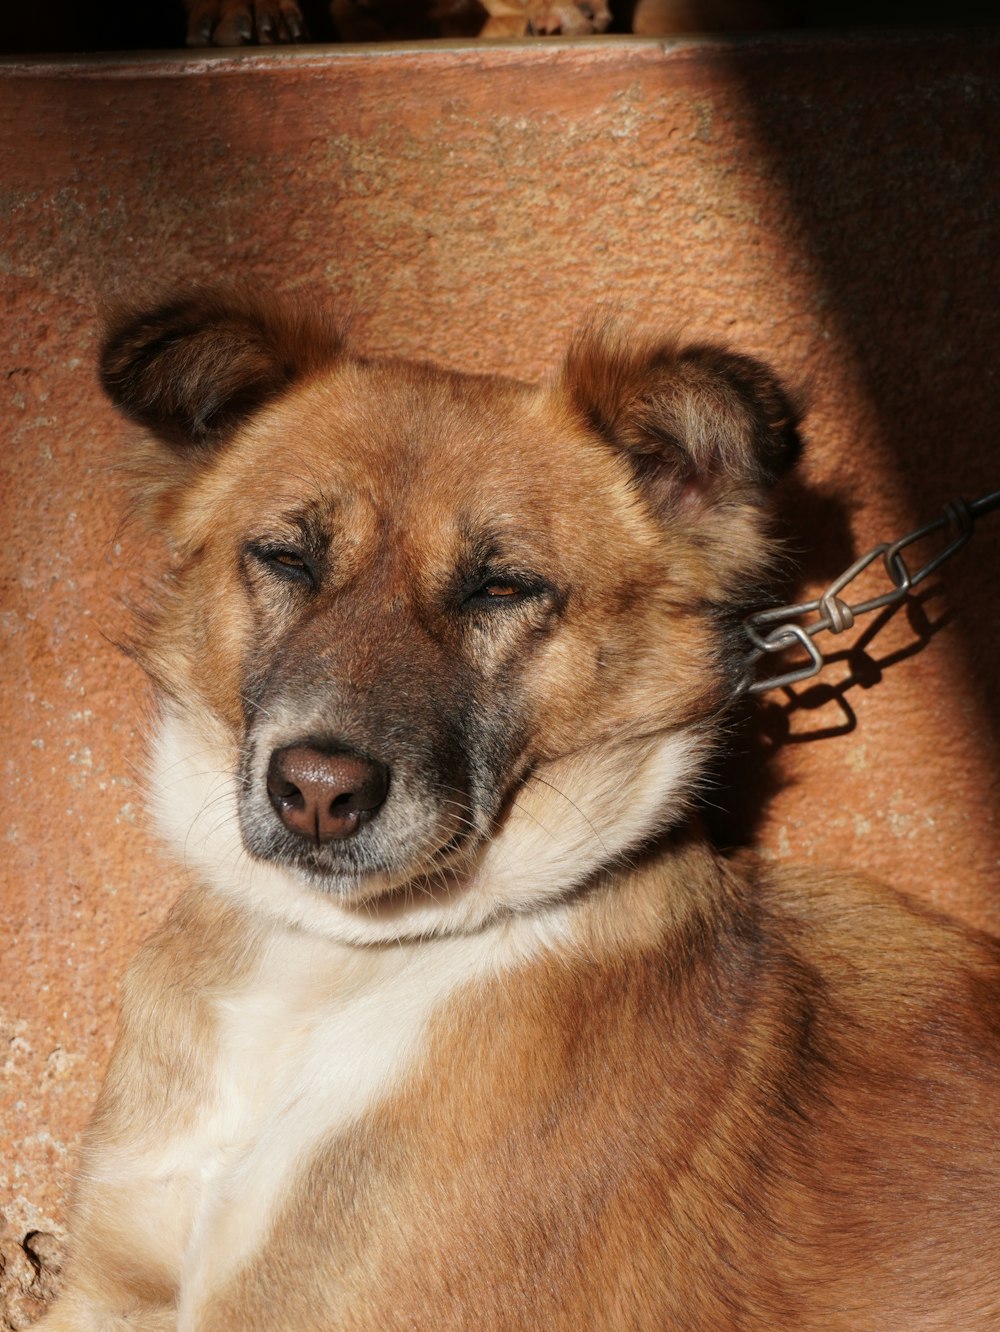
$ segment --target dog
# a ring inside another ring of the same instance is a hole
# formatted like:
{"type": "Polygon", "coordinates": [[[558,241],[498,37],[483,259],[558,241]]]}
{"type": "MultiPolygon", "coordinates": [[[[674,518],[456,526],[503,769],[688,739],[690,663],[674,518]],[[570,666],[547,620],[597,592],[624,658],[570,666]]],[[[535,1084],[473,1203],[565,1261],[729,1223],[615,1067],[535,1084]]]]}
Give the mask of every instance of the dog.
{"type": "Polygon", "coordinates": [[[800,453],[800,413],[770,368],[726,348],[630,338],[616,322],[593,321],[575,340],[554,380],[542,387],[354,353],[323,317],[236,294],[193,291],[111,320],[100,363],[104,388],[141,432],[128,467],[139,518],[170,541],[172,563],[135,648],[161,699],[150,785],[157,824],[195,881],[128,971],[112,1062],[85,1141],[72,1211],[66,1290],[40,1325],[51,1331],[335,1332],[561,1332],[842,1332],[1000,1328],[997,1131],[1000,1126],[1000,953],[995,942],[869,882],[720,856],[699,829],[696,793],[744,665],[740,615],[760,594],[775,558],[768,495],[800,453]]]}

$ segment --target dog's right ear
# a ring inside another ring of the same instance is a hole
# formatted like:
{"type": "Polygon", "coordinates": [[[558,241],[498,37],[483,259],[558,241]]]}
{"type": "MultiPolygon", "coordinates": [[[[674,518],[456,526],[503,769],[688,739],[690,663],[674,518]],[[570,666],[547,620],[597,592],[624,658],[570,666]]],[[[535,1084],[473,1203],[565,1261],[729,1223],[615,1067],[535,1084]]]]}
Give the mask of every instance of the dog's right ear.
{"type": "Polygon", "coordinates": [[[108,320],[100,361],[101,385],[117,408],[176,452],[206,454],[224,443],[243,421],[298,380],[335,359],[341,349],[341,334],[331,325],[278,304],[265,304],[238,293],[192,290],[138,312],[118,312],[108,320]]]}

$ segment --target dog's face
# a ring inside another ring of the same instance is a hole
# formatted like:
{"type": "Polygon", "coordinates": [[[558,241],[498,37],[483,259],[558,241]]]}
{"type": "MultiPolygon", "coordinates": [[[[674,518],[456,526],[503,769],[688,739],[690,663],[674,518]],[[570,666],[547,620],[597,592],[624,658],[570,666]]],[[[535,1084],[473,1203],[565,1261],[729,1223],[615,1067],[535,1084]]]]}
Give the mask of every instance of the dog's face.
{"type": "Polygon", "coordinates": [[[135,470],[141,506],[174,544],[176,569],[140,650],[168,701],[158,780],[174,792],[160,806],[170,830],[219,887],[316,928],[366,937],[473,925],[502,908],[521,908],[565,891],[660,827],[680,808],[738,671],[734,618],[768,558],[761,496],[797,452],[794,413],[770,374],[751,360],[708,348],[630,347],[616,330],[594,329],[577,340],[556,382],[542,389],[403,363],[352,358],[328,328],[261,307],[195,295],[116,324],[102,361],[105,386],[120,408],[151,431],[135,470]]]}

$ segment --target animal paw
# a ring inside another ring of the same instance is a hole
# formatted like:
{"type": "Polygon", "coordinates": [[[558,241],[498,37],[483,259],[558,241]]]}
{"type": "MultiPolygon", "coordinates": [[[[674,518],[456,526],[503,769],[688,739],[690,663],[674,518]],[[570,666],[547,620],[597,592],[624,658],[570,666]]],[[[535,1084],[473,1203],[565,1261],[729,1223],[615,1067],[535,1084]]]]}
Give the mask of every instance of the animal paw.
{"type": "Polygon", "coordinates": [[[190,46],[235,46],[251,44],[285,44],[298,42],[307,39],[306,26],[300,9],[294,0],[191,0],[186,42],[190,46]]]}
{"type": "Polygon", "coordinates": [[[544,3],[533,7],[530,19],[531,30],[538,35],[556,35],[574,36],[605,31],[610,25],[612,16],[606,0],[563,0],[562,3],[544,3]]]}

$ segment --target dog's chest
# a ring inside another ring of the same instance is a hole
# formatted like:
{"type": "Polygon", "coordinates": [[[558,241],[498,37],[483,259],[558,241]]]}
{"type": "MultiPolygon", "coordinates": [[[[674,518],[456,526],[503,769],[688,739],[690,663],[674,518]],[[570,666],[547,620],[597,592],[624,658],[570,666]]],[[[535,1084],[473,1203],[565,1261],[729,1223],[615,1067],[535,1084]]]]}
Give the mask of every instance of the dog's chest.
{"type": "Polygon", "coordinates": [[[233,1272],[253,1255],[317,1152],[399,1086],[420,1054],[427,1024],[459,990],[491,977],[524,955],[524,949],[486,936],[426,943],[407,948],[359,950],[289,935],[265,949],[244,986],[215,1000],[217,1023],[216,1058],[211,1095],[187,1147],[189,1166],[195,1162],[193,1211],[189,1242],[182,1262],[178,1328],[195,1326],[198,1312],[233,1272]]]}
{"type": "Polygon", "coordinates": [[[275,1140],[294,1139],[300,1148],[349,1124],[401,1080],[418,1046],[423,1027],[454,985],[462,983],[464,967],[435,969],[418,956],[360,953],[310,941],[288,940],[268,949],[244,988],[215,1000],[217,1027],[213,1112],[205,1120],[206,1135],[218,1137],[219,1168],[231,1178],[253,1168],[250,1163],[262,1154],[275,1160],[275,1140]]]}

